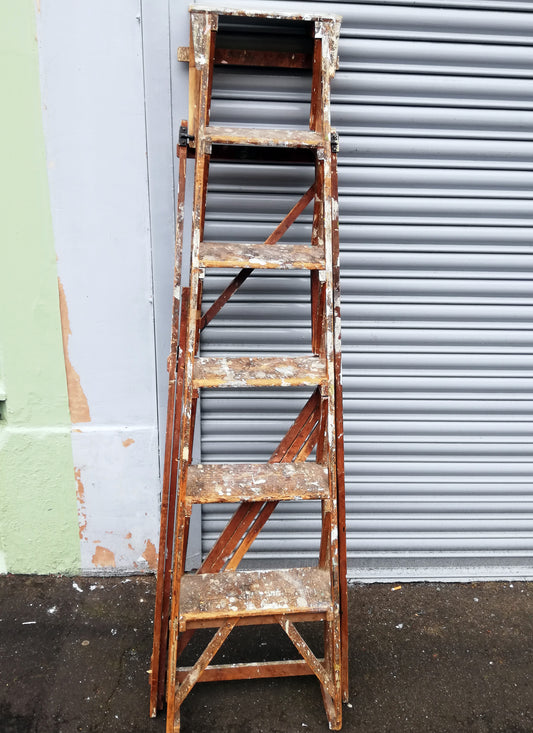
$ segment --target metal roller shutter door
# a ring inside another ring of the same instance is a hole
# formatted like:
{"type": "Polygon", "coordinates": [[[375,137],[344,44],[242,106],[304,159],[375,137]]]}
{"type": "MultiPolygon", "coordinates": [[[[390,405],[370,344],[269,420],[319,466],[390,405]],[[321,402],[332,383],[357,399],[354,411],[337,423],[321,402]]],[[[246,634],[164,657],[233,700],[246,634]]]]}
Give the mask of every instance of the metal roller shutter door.
{"type": "MultiPolygon", "coordinates": [[[[532,577],[533,533],[533,207],[533,110],[531,50],[533,7],[525,2],[427,2],[423,3],[324,3],[320,6],[343,15],[339,70],[333,84],[333,122],[341,135],[340,188],[348,546],[350,575],[356,579],[532,577]]],[[[307,279],[265,272],[251,278],[206,330],[202,345],[204,354],[231,349],[244,353],[309,350],[307,279]]],[[[305,188],[303,170],[218,164],[212,170],[205,238],[224,240],[265,238],[305,188]]],[[[266,460],[305,399],[299,392],[205,391],[202,397],[202,461],[266,460]]],[[[279,80],[267,71],[242,78],[228,68],[218,71],[218,90],[213,102],[213,122],[280,126],[307,123],[302,80],[295,75],[279,92],[279,80]]],[[[248,554],[251,559],[283,564],[312,555],[318,544],[316,506],[279,506],[248,554]]],[[[205,552],[224,525],[228,509],[204,507],[202,522],[205,552]]],[[[307,241],[311,222],[305,217],[291,229],[289,241],[307,241]]],[[[205,295],[212,300],[228,277],[206,277],[205,295]]]]}

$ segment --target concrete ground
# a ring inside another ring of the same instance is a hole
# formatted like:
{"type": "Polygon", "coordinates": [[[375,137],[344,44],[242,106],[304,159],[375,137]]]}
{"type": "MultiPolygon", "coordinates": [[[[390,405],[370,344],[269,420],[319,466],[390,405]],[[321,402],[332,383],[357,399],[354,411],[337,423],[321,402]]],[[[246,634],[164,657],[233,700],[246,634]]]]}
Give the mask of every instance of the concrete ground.
{"type": "MultiPolygon", "coordinates": [[[[344,707],[344,731],[363,733],[533,733],[533,582],[498,583],[448,584],[357,585],[350,588],[350,703],[344,707]]],[[[159,733],[165,730],[164,711],[154,721],[148,717],[148,680],[155,578],[85,578],[0,576],[0,733],[159,733]]],[[[198,684],[182,706],[182,733],[316,733],[328,730],[317,681],[312,677],[301,678],[198,684]]],[[[274,658],[272,652],[290,650],[275,628],[249,627],[235,630],[234,644],[225,650],[225,661],[274,658]]],[[[313,641],[313,629],[306,629],[313,641]]]]}

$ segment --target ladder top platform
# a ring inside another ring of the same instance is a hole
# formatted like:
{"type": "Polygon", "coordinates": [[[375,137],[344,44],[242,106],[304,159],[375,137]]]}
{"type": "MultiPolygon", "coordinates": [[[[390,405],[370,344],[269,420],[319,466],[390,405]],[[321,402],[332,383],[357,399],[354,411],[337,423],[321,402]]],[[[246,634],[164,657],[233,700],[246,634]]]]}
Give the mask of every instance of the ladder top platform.
{"type": "Polygon", "coordinates": [[[180,602],[180,621],[188,621],[264,615],[298,613],[327,613],[331,608],[331,590],[329,572],[323,569],[302,567],[283,570],[244,571],[186,575],[182,579],[180,602]]]}
{"type": "Polygon", "coordinates": [[[219,16],[223,15],[232,16],[260,18],[301,21],[311,22],[318,21],[330,21],[338,23],[342,22],[342,16],[336,14],[326,13],[293,13],[285,11],[257,9],[251,8],[247,9],[204,5],[195,5],[189,5],[189,13],[214,13],[219,16]]]}

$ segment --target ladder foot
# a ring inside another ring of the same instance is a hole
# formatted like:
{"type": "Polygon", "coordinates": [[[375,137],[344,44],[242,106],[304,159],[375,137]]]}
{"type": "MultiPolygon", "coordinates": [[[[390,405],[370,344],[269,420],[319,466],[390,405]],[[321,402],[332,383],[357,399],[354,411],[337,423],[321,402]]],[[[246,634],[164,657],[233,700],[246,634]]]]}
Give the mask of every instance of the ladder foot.
{"type": "Polygon", "coordinates": [[[337,701],[333,700],[322,686],[322,692],[329,728],[331,730],[340,730],[342,727],[342,704],[340,700],[340,695],[337,695],[337,701]]]}
{"type": "Polygon", "coordinates": [[[179,709],[172,714],[167,713],[166,729],[166,733],[180,733],[180,713],[179,709]]]}

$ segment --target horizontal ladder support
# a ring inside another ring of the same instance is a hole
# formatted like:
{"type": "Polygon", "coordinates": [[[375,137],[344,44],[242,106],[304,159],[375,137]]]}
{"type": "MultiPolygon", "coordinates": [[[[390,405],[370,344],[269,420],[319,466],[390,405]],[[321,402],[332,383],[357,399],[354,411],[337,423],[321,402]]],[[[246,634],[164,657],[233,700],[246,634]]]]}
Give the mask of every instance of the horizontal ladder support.
{"type": "MultiPolygon", "coordinates": [[[[180,633],[180,640],[187,637],[187,642],[194,631],[198,629],[217,628],[223,625],[226,619],[224,618],[211,618],[206,619],[187,621],[186,626],[186,631],[180,633]]],[[[274,614],[269,615],[245,617],[239,618],[237,626],[249,626],[272,625],[278,623],[279,616],[274,614]]],[[[326,620],[329,612],[327,611],[317,612],[293,613],[289,616],[294,623],[303,622],[322,622],[326,620]]],[[[180,653],[186,647],[185,643],[180,649],[180,653]]]]}
{"type": "MultiPolygon", "coordinates": [[[[215,48],[214,61],[215,65],[249,66],[258,67],[311,69],[312,65],[312,55],[308,53],[264,50],[224,48],[215,48]]],[[[189,47],[178,47],[178,61],[188,63],[190,56],[189,47]]]]}
{"type": "MultiPolygon", "coordinates": [[[[236,664],[210,665],[204,671],[197,682],[203,682],[268,678],[273,677],[301,676],[314,674],[305,661],[306,660],[287,660],[275,662],[240,663],[236,664]]],[[[178,669],[178,680],[181,682],[192,668],[186,667],[178,669]]],[[[323,663],[322,658],[319,662],[323,663]]]]}

